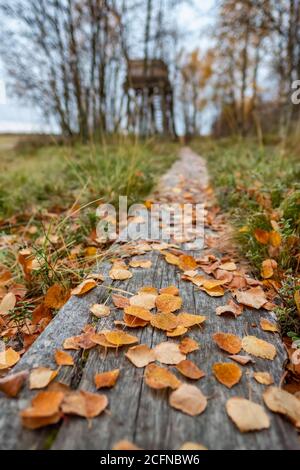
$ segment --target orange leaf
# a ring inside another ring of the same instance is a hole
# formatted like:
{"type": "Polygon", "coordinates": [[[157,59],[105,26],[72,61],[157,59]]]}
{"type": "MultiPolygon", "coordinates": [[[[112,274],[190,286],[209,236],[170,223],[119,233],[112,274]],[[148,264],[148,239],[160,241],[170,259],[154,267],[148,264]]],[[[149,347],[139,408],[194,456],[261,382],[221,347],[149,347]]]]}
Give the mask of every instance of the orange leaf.
{"type": "Polygon", "coordinates": [[[186,255],[181,255],[179,258],[179,262],[178,264],[180,269],[184,271],[187,271],[196,269],[198,266],[197,262],[196,261],[192,256],[186,255]]]}
{"type": "Polygon", "coordinates": [[[59,371],[54,371],[48,368],[43,367],[39,367],[35,369],[34,369],[30,372],[29,381],[29,387],[31,390],[34,389],[39,389],[44,388],[49,385],[50,382],[57,376],[58,372],[59,371]]]}
{"type": "Polygon", "coordinates": [[[49,288],[47,292],[45,297],[44,302],[47,307],[55,309],[59,309],[66,303],[70,296],[69,292],[65,290],[62,286],[58,284],[55,284],[49,288]]]}
{"type": "Polygon", "coordinates": [[[141,368],[146,366],[152,362],[154,362],[156,359],[154,351],[150,349],[147,345],[139,345],[130,348],[125,355],[136,367],[141,368]]]}
{"type": "Polygon", "coordinates": [[[193,327],[193,326],[202,324],[206,319],[207,318],[206,316],[196,315],[184,312],[181,313],[177,315],[178,323],[183,326],[187,328],[193,327]]]}
{"type": "Polygon", "coordinates": [[[83,391],[75,391],[67,394],[64,398],[62,405],[62,411],[66,414],[71,414],[88,418],[93,418],[100,415],[104,411],[108,404],[108,400],[106,396],[99,394],[95,394],[83,391]]]}
{"type": "Polygon", "coordinates": [[[186,359],[186,356],[180,352],[179,345],[175,343],[169,341],[167,342],[163,342],[156,346],[154,349],[156,360],[164,364],[173,365],[177,364],[182,361],[186,359]]]}
{"type": "Polygon", "coordinates": [[[0,304],[0,315],[6,315],[12,310],[13,310],[16,304],[16,296],[12,293],[7,293],[2,300],[0,304]]]}
{"type": "Polygon", "coordinates": [[[182,304],[182,299],[178,296],[171,295],[167,294],[160,294],[156,299],[156,305],[158,309],[162,312],[166,313],[170,313],[180,309],[182,304]]]}
{"type": "Polygon", "coordinates": [[[150,322],[153,327],[166,331],[170,331],[175,329],[176,328],[178,324],[178,320],[175,314],[162,312],[154,315],[152,317],[150,322]]]}
{"type": "Polygon", "coordinates": [[[242,347],[242,343],[240,338],[232,334],[220,332],[213,335],[213,339],[219,347],[221,349],[222,349],[231,354],[238,354],[240,351],[242,347]]]}
{"type": "Polygon", "coordinates": [[[131,305],[126,307],[125,306],[124,312],[128,315],[135,317],[148,322],[151,320],[152,316],[152,315],[149,310],[146,309],[142,307],[131,305]]]}
{"type": "Polygon", "coordinates": [[[273,360],[276,355],[276,349],[272,344],[260,339],[253,336],[245,336],[242,341],[242,349],[249,354],[266,359],[273,360]]]}
{"type": "Polygon", "coordinates": [[[55,360],[58,366],[72,366],[74,365],[74,361],[73,357],[69,354],[65,352],[60,350],[56,350],[55,353],[55,360]]]}
{"type": "Polygon", "coordinates": [[[112,300],[115,306],[118,308],[122,309],[129,305],[130,305],[129,299],[123,296],[115,294],[112,295],[112,300]]]}
{"type": "Polygon", "coordinates": [[[197,387],[193,385],[186,384],[182,384],[178,389],[171,393],[169,400],[170,406],[181,411],[186,414],[191,416],[195,416],[200,414],[204,412],[207,406],[207,399],[197,387]]]}
{"type": "Polygon", "coordinates": [[[264,279],[268,279],[274,276],[274,272],[277,268],[277,263],[275,260],[271,259],[266,259],[268,260],[264,260],[262,264],[261,275],[264,279]]]}
{"type": "Polygon", "coordinates": [[[16,397],[20,391],[24,384],[28,376],[28,371],[21,371],[23,372],[16,373],[0,379],[0,391],[1,391],[9,397],[16,397]]]}
{"type": "Polygon", "coordinates": [[[94,381],[97,389],[104,388],[110,388],[114,387],[118,379],[120,372],[119,368],[114,370],[97,374],[94,377],[94,381]]]}
{"type": "Polygon", "coordinates": [[[167,286],[169,287],[162,288],[159,290],[160,294],[166,294],[174,296],[178,296],[179,294],[179,289],[175,286],[167,286]]]}
{"type": "Polygon", "coordinates": [[[147,385],[151,388],[158,389],[170,388],[174,389],[178,388],[181,384],[180,380],[178,380],[176,376],[169,371],[168,369],[158,366],[154,364],[148,364],[145,370],[145,381],[147,385]]]}
{"type": "Polygon", "coordinates": [[[263,317],[260,321],[260,325],[263,331],[275,332],[279,332],[279,329],[276,323],[271,322],[268,320],[264,318],[263,317]]]}
{"type": "Polygon", "coordinates": [[[12,348],[8,348],[7,350],[0,352],[0,370],[8,369],[9,368],[15,365],[20,359],[20,354],[13,349],[12,348]]]}
{"type": "Polygon", "coordinates": [[[270,234],[270,244],[275,248],[279,248],[282,242],[282,238],[279,232],[275,231],[272,231],[270,234]]]}
{"type": "Polygon", "coordinates": [[[240,368],[237,364],[231,363],[215,363],[213,366],[213,372],[218,381],[224,385],[229,388],[231,388],[239,382],[242,376],[242,372],[240,368]]]}
{"type": "Polygon", "coordinates": [[[254,379],[259,383],[265,385],[272,385],[274,382],[274,380],[272,376],[267,372],[255,372],[253,375],[254,379]]]}
{"type": "Polygon", "coordinates": [[[110,315],[110,308],[104,304],[94,304],[90,309],[91,312],[95,317],[100,318],[106,317],[110,315]]]}
{"type": "Polygon", "coordinates": [[[270,232],[258,228],[254,230],[254,235],[257,241],[260,243],[265,245],[269,243],[270,237],[270,232]]]}
{"type": "Polygon", "coordinates": [[[84,281],[71,291],[71,295],[81,296],[85,294],[96,287],[97,285],[96,281],[93,279],[88,279],[84,281]]]}
{"type": "Polygon", "coordinates": [[[183,339],[179,345],[179,348],[180,352],[184,354],[188,354],[197,350],[199,350],[199,344],[194,340],[191,338],[187,337],[183,339]]]}
{"type": "Polygon", "coordinates": [[[298,428],[300,428],[300,400],[295,396],[282,389],[272,386],[274,387],[268,387],[263,396],[264,401],[267,407],[273,412],[281,414],[285,416],[298,428]]]}
{"type": "Polygon", "coordinates": [[[176,368],[181,374],[190,379],[197,380],[205,376],[205,373],[197,367],[198,366],[191,361],[189,360],[184,360],[182,361],[176,365],[176,368]]]}
{"type": "Polygon", "coordinates": [[[235,294],[236,300],[240,303],[247,306],[252,308],[259,309],[265,304],[267,303],[267,299],[263,290],[260,286],[259,286],[252,288],[245,291],[237,291],[235,294]]]}
{"type": "Polygon", "coordinates": [[[103,333],[105,337],[108,342],[117,345],[115,346],[120,346],[133,344],[139,342],[138,338],[136,336],[130,335],[120,330],[113,330],[115,331],[111,331],[103,332],[103,333]]]}

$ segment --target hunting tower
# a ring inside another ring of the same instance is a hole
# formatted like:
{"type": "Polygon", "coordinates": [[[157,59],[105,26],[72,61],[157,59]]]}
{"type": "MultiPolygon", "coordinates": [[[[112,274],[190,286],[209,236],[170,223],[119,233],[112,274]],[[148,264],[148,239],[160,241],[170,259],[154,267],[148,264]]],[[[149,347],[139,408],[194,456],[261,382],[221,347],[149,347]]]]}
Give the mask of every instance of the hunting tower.
{"type": "Polygon", "coordinates": [[[151,135],[155,134],[170,135],[176,135],[174,118],[173,101],[173,92],[171,84],[169,80],[169,74],[167,65],[161,60],[156,59],[146,61],[142,59],[138,60],[129,60],[125,85],[128,98],[127,105],[128,127],[128,131],[145,135],[151,135]]]}

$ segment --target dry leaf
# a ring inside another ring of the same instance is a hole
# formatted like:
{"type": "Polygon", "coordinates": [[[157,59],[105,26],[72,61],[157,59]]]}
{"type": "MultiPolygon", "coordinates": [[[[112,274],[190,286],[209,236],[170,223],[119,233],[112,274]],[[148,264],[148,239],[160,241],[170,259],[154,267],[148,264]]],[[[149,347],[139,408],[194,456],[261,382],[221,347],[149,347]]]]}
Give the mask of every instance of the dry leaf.
{"type": "Polygon", "coordinates": [[[180,309],[182,305],[182,301],[181,297],[168,294],[160,294],[156,299],[156,305],[158,309],[162,312],[166,313],[170,313],[176,311],[180,309]]]}
{"type": "Polygon", "coordinates": [[[132,278],[132,274],[127,268],[119,266],[113,266],[111,270],[109,272],[109,277],[113,280],[126,280],[132,278]]]}
{"type": "Polygon", "coordinates": [[[231,363],[216,363],[214,364],[213,365],[213,372],[218,381],[224,385],[229,388],[231,388],[239,382],[242,376],[242,372],[240,368],[237,364],[231,363]]]}
{"type": "Polygon", "coordinates": [[[192,256],[186,255],[183,255],[179,256],[178,264],[179,268],[183,271],[187,271],[196,269],[198,266],[197,262],[196,261],[192,256]]]}
{"type": "Polygon", "coordinates": [[[198,368],[198,366],[191,361],[189,360],[184,360],[182,361],[176,365],[176,368],[181,374],[190,379],[197,380],[205,376],[204,372],[198,368]]]}
{"type": "Polygon", "coordinates": [[[9,368],[15,365],[20,359],[20,354],[13,349],[11,348],[6,349],[8,350],[2,351],[0,353],[0,370],[8,369],[9,368]]]}
{"type": "Polygon", "coordinates": [[[242,343],[240,338],[232,334],[220,332],[213,335],[213,339],[219,347],[221,349],[231,354],[238,354],[240,351],[242,347],[242,343]]]}
{"type": "Polygon", "coordinates": [[[196,443],[192,442],[186,442],[181,446],[179,450],[183,451],[194,450],[199,450],[204,451],[208,450],[206,447],[201,444],[196,443]]]}
{"type": "Polygon", "coordinates": [[[265,304],[267,303],[267,299],[263,290],[260,286],[258,286],[245,291],[236,291],[235,296],[237,301],[242,304],[252,308],[259,309],[265,304]]]}
{"type": "Polygon", "coordinates": [[[203,286],[199,288],[210,296],[213,297],[220,297],[224,295],[225,293],[224,289],[220,286],[213,287],[209,288],[203,286]]]}
{"type": "Polygon", "coordinates": [[[243,313],[243,306],[239,305],[237,305],[234,301],[230,299],[227,305],[223,306],[220,306],[216,308],[216,314],[219,316],[225,313],[229,313],[235,315],[233,316],[237,317],[243,313]]]}
{"type": "Polygon", "coordinates": [[[269,240],[271,245],[275,248],[279,248],[282,242],[282,238],[279,232],[275,231],[271,231],[273,232],[270,232],[270,236],[269,240]]]}
{"type": "Polygon", "coordinates": [[[71,291],[71,295],[81,296],[85,294],[96,287],[97,285],[96,281],[93,279],[88,279],[84,281],[71,291]]]}
{"type": "Polygon", "coordinates": [[[2,392],[9,397],[16,397],[19,393],[25,382],[29,374],[28,371],[22,371],[5,377],[0,379],[0,391],[2,392]]]}
{"type": "Polygon", "coordinates": [[[58,309],[62,308],[70,297],[70,293],[62,286],[59,284],[54,284],[49,288],[47,292],[44,300],[44,304],[49,308],[58,309]]]}
{"type": "Polygon", "coordinates": [[[99,345],[105,348],[108,348],[117,349],[119,346],[115,344],[110,343],[106,338],[104,332],[100,332],[102,333],[95,333],[91,335],[91,340],[92,340],[94,345],[99,345]]]}
{"type": "Polygon", "coordinates": [[[165,256],[165,261],[169,264],[173,265],[177,265],[178,267],[179,263],[179,258],[171,253],[167,253],[165,256]]]}
{"type": "Polygon", "coordinates": [[[269,387],[263,394],[263,398],[266,405],[273,412],[285,415],[296,427],[300,428],[300,400],[293,395],[282,389],[275,387],[269,387]]]}
{"type": "Polygon", "coordinates": [[[146,293],[151,294],[157,296],[158,294],[158,292],[156,288],[152,286],[144,286],[142,287],[138,290],[138,294],[141,294],[146,293]]]}
{"type": "Polygon", "coordinates": [[[69,350],[77,350],[82,349],[87,350],[92,348],[95,347],[95,343],[92,339],[92,337],[95,332],[94,328],[89,325],[85,328],[84,332],[80,335],[72,337],[66,339],[63,344],[63,348],[69,350]]]}
{"type": "Polygon", "coordinates": [[[263,331],[275,332],[279,332],[279,329],[276,323],[271,322],[268,320],[264,318],[263,317],[260,321],[260,325],[263,331]]]}
{"type": "Polygon", "coordinates": [[[169,287],[162,288],[159,290],[160,294],[166,294],[174,296],[178,296],[179,294],[179,289],[175,286],[167,286],[169,287]]]}
{"type": "Polygon", "coordinates": [[[110,388],[114,387],[118,379],[120,372],[119,368],[114,370],[102,373],[96,374],[94,377],[95,387],[96,385],[97,390],[101,388],[110,388]]]}
{"type": "Polygon", "coordinates": [[[129,264],[131,268],[140,268],[147,269],[151,268],[152,264],[152,261],[150,260],[131,260],[129,264]]]}
{"type": "Polygon", "coordinates": [[[55,360],[58,366],[72,366],[74,365],[74,361],[73,357],[69,354],[65,352],[60,350],[56,350],[55,353],[55,360]]]}
{"type": "Polygon", "coordinates": [[[29,429],[37,429],[48,425],[57,423],[61,418],[60,407],[62,402],[64,398],[64,393],[57,391],[47,391],[38,393],[31,401],[31,406],[25,409],[20,413],[22,421],[23,426],[29,429]]]}
{"type": "Polygon", "coordinates": [[[249,363],[255,363],[255,362],[250,356],[244,355],[230,355],[229,358],[242,365],[247,365],[249,363]]]}
{"type": "Polygon", "coordinates": [[[184,335],[188,330],[187,328],[182,325],[178,325],[174,330],[170,331],[167,332],[167,337],[176,337],[184,335]]]}
{"type": "Polygon", "coordinates": [[[124,312],[128,315],[138,318],[147,322],[151,321],[152,315],[149,310],[145,309],[145,308],[133,305],[129,305],[131,306],[125,307],[124,312]]]}
{"type": "Polygon", "coordinates": [[[127,451],[142,450],[134,444],[127,440],[122,440],[118,442],[113,446],[112,450],[117,451],[127,451]]]}
{"type": "Polygon", "coordinates": [[[246,399],[238,397],[232,397],[227,401],[226,406],[226,410],[229,416],[241,432],[260,431],[258,430],[268,429],[270,426],[270,420],[268,416],[265,412],[262,406],[246,399]]]}
{"type": "Polygon", "coordinates": [[[170,406],[179,410],[191,416],[195,416],[200,414],[206,410],[207,404],[207,399],[197,387],[193,385],[186,384],[182,384],[178,389],[171,393],[169,400],[170,406]]]}
{"type": "Polygon", "coordinates": [[[162,313],[158,313],[152,316],[151,319],[151,325],[156,328],[159,329],[166,331],[170,331],[175,329],[177,327],[178,323],[178,318],[172,313],[167,312],[167,313],[163,312],[162,313]]]}
{"type": "Polygon", "coordinates": [[[121,309],[125,308],[125,307],[130,305],[129,299],[123,296],[115,294],[112,295],[112,300],[114,304],[116,307],[121,309]]]}
{"type": "Polygon", "coordinates": [[[108,400],[106,396],[99,394],[95,394],[83,391],[75,391],[67,394],[64,398],[62,405],[62,411],[66,414],[71,414],[84,417],[90,419],[100,415],[104,411],[108,404],[108,400]]]}
{"type": "Polygon", "coordinates": [[[7,293],[3,298],[0,304],[0,315],[6,315],[12,310],[13,310],[16,304],[16,297],[13,293],[9,292],[11,293],[7,293]]]}
{"type": "Polygon", "coordinates": [[[110,315],[110,309],[107,305],[103,304],[94,304],[90,309],[91,313],[98,318],[101,318],[106,317],[110,315]]]}
{"type": "Polygon", "coordinates": [[[139,345],[133,347],[129,349],[125,355],[136,367],[141,368],[146,366],[152,362],[155,362],[156,359],[154,351],[150,349],[147,345],[139,345]]]}
{"type": "Polygon", "coordinates": [[[130,298],[130,305],[133,306],[137,306],[147,309],[145,310],[150,310],[154,308],[157,295],[152,293],[146,292],[142,292],[130,298]]]}
{"type": "Polygon", "coordinates": [[[219,267],[219,269],[227,271],[233,271],[237,270],[237,267],[235,263],[230,261],[228,262],[222,263],[219,267]]]}
{"type": "Polygon", "coordinates": [[[179,349],[181,353],[186,354],[188,354],[197,350],[199,350],[199,345],[196,341],[191,338],[187,337],[188,338],[184,338],[179,345],[179,349]]]}
{"type": "Polygon", "coordinates": [[[108,342],[117,346],[129,345],[131,344],[138,343],[139,341],[137,337],[132,335],[130,335],[120,330],[116,330],[114,331],[109,331],[103,332],[103,333],[105,337],[108,342]]]}
{"type": "Polygon", "coordinates": [[[258,338],[254,336],[245,336],[242,341],[242,349],[249,354],[266,359],[273,360],[276,355],[276,349],[272,344],[258,338]]]}
{"type": "Polygon", "coordinates": [[[207,316],[196,315],[184,312],[181,313],[177,315],[177,319],[179,324],[182,325],[187,328],[193,327],[193,326],[202,324],[206,320],[207,316]]]}
{"type": "Polygon", "coordinates": [[[35,369],[34,369],[30,372],[29,381],[29,387],[31,390],[34,389],[40,389],[44,388],[49,385],[50,382],[57,376],[58,372],[59,371],[54,371],[48,368],[43,367],[39,367],[35,369]]]}
{"type": "Polygon", "coordinates": [[[157,361],[162,362],[160,363],[171,365],[175,365],[182,361],[186,359],[186,356],[180,352],[179,345],[175,343],[171,342],[162,342],[154,348],[154,353],[157,361]]]}
{"type": "Polygon", "coordinates": [[[277,268],[277,262],[273,259],[267,259],[263,261],[261,270],[261,274],[262,278],[267,279],[272,278],[274,274],[274,272],[277,268]]]}
{"type": "Polygon", "coordinates": [[[254,372],[253,376],[258,383],[265,385],[272,385],[274,382],[274,380],[270,373],[266,372],[254,372]]]}
{"type": "Polygon", "coordinates": [[[265,245],[269,243],[270,237],[270,232],[258,228],[254,230],[254,235],[257,241],[260,243],[265,245]]]}
{"type": "Polygon", "coordinates": [[[151,388],[156,389],[161,389],[168,388],[177,389],[181,384],[180,380],[173,374],[167,369],[159,366],[155,364],[148,364],[145,370],[145,381],[147,385],[151,388]]]}
{"type": "MultiPolygon", "coordinates": [[[[124,321],[124,325],[130,328],[139,328],[147,326],[149,323],[149,322],[133,316],[124,313],[124,318],[123,316],[124,321]]],[[[122,325],[122,322],[115,321],[115,325],[122,325]]]]}

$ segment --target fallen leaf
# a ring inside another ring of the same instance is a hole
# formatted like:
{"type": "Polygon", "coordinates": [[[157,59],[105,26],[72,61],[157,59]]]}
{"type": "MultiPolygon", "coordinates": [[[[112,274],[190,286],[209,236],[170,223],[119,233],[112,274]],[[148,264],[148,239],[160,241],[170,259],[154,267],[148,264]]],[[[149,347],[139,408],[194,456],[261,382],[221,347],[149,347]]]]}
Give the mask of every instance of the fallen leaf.
{"type": "Polygon", "coordinates": [[[219,269],[227,271],[233,271],[237,270],[237,267],[235,263],[233,262],[226,262],[222,263],[219,267],[219,269]]]}
{"type": "Polygon", "coordinates": [[[0,391],[2,392],[9,397],[16,397],[19,393],[24,384],[27,379],[29,374],[28,371],[23,371],[5,377],[0,379],[0,391]]]}
{"type": "Polygon", "coordinates": [[[123,296],[115,294],[112,295],[112,300],[114,304],[116,307],[121,309],[125,308],[125,307],[130,305],[130,303],[129,299],[123,296]]]}
{"type": "Polygon", "coordinates": [[[173,391],[170,395],[169,402],[172,407],[181,411],[186,414],[191,416],[195,416],[200,414],[204,412],[207,406],[207,399],[197,387],[193,385],[186,384],[182,384],[177,390],[173,391]]]}
{"type": "Polygon", "coordinates": [[[275,332],[279,332],[279,329],[277,324],[270,321],[264,318],[260,319],[260,325],[263,331],[275,332]]]}
{"type": "Polygon", "coordinates": [[[9,368],[15,365],[20,359],[20,354],[12,348],[8,348],[7,350],[3,351],[0,352],[0,370],[8,369],[9,368]]]}
{"type": "Polygon", "coordinates": [[[89,325],[89,327],[80,335],[72,337],[66,339],[63,344],[63,348],[67,350],[77,350],[82,349],[87,350],[92,348],[95,347],[95,343],[92,339],[93,334],[95,333],[94,328],[89,325]]]}
{"type": "Polygon", "coordinates": [[[169,287],[162,288],[159,290],[160,294],[166,294],[174,296],[178,296],[179,294],[179,289],[175,286],[167,286],[169,287]]]}
{"type": "Polygon", "coordinates": [[[91,313],[98,318],[101,318],[106,317],[110,315],[110,307],[104,304],[94,304],[90,309],[91,313]]]}
{"type": "Polygon", "coordinates": [[[20,413],[22,421],[23,426],[29,429],[37,429],[48,425],[57,423],[61,418],[60,407],[64,398],[64,393],[57,391],[48,391],[39,393],[31,400],[31,406],[25,409],[20,413]]]}
{"type": "Polygon", "coordinates": [[[183,327],[189,328],[204,323],[207,317],[206,316],[196,315],[184,312],[177,314],[177,319],[179,324],[185,326],[183,327]]]}
{"type": "Polygon", "coordinates": [[[179,345],[179,349],[181,353],[186,354],[188,354],[197,350],[199,350],[199,345],[196,341],[191,338],[187,337],[188,338],[184,338],[179,345]]]}
{"type": "Polygon", "coordinates": [[[220,332],[213,335],[213,339],[219,347],[221,349],[231,354],[238,354],[240,351],[242,347],[242,342],[240,338],[234,335],[233,334],[220,332]]]}
{"type": "Polygon", "coordinates": [[[267,279],[272,278],[277,267],[277,263],[275,260],[271,259],[267,259],[262,262],[261,274],[262,278],[267,279]]]}
{"type": "Polygon", "coordinates": [[[30,372],[29,381],[29,387],[31,390],[34,389],[40,389],[44,388],[49,385],[50,382],[57,376],[58,372],[59,371],[54,371],[48,368],[43,367],[39,367],[34,369],[30,372]]]}
{"type": "Polygon", "coordinates": [[[132,274],[127,268],[123,267],[113,266],[111,270],[109,272],[109,277],[113,280],[126,280],[132,278],[132,274]]]}
{"type": "Polygon", "coordinates": [[[95,387],[96,385],[97,390],[101,388],[110,388],[114,387],[118,379],[120,374],[120,369],[116,369],[114,370],[102,373],[96,374],[94,377],[95,387]]]}
{"type": "Polygon", "coordinates": [[[16,296],[12,293],[7,293],[2,300],[0,304],[0,315],[6,315],[12,310],[13,310],[16,304],[16,296]]]}
{"type": "Polygon", "coordinates": [[[62,405],[62,409],[63,413],[68,414],[76,415],[90,419],[100,415],[104,411],[108,404],[108,398],[104,395],[98,394],[94,394],[89,392],[81,391],[75,391],[71,392],[65,396],[62,405]]]}
{"type": "Polygon", "coordinates": [[[171,365],[175,365],[182,361],[186,359],[186,356],[180,352],[179,345],[175,343],[169,341],[167,342],[163,342],[158,345],[154,348],[154,353],[157,361],[162,362],[160,363],[171,365]]]}
{"type": "Polygon", "coordinates": [[[161,312],[154,315],[152,315],[151,320],[150,322],[153,327],[166,331],[170,331],[175,329],[178,325],[178,318],[173,313],[167,312],[161,312]]]}
{"type": "Polygon", "coordinates": [[[131,260],[129,264],[131,268],[140,268],[147,269],[151,268],[152,264],[152,261],[150,260],[131,260]]]}
{"type": "Polygon", "coordinates": [[[119,346],[115,344],[109,342],[106,338],[104,333],[102,332],[100,333],[95,333],[91,335],[91,338],[90,338],[94,345],[99,345],[105,348],[108,348],[117,349],[119,346]]]}
{"type": "Polygon", "coordinates": [[[296,397],[288,392],[280,388],[272,386],[274,387],[268,387],[266,391],[263,394],[263,398],[266,405],[273,412],[285,415],[297,428],[300,428],[300,400],[296,397]]]}
{"type": "Polygon", "coordinates": [[[53,284],[48,290],[45,297],[44,302],[45,306],[49,308],[58,309],[62,308],[70,297],[70,293],[62,286],[59,284],[53,284]]]}
{"type": "Polygon", "coordinates": [[[147,310],[151,310],[155,307],[155,303],[157,296],[156,294],[146,292],[142,292],[130,298],[130,305],[133,306],[138,306],[146,309],[147,310]]]}
{"type": "Polygon", "coordinates": [[[182,325],[178,325],[174,330],[170,331],[167,332],[167,337],[176,337],[184,335],[188,330],[187,328],[182,325]]]}
{"type": "Polygon", "coordinates": [[[138,346],[131,347],[127,352],[125,355],[136,367],[140,368],[144,367],[153,362],[155,362],[156,359],[154,351],[150,349],[147,345],[136,345],[138,346]]]}
{"type": "Polygon", "coordinates": [[[152,286],[143,286],[138,290],[138,294],[142,294],[146,293],[151,294],[157,296],[158,294],[158,292],[156,288],[152,286]]]}
{"type": "Polygon", "coordinates": [[[176,365],[176,368],[181,374],[190,379],[197,380],[205,376],[204,372],[198,368],[198,366],[191,361],[189,360],[184,360],[182,361],[176,365]]]}
{"type": "Polygon", "coordinates": [[[179,257],[178,264],[179,268],[183,271],[187,271],[196,269],[198,265],[196,261],[192,256],[186,255],[180,255],[179,257]]]}
{"type": "Polygon", "coordinates": [[[259,309],[265,304],[267,303],[267,299],[263,290],[260,286],[257,286],[245,291],[236,291],[235,296],[237,301],[242,304],[252,308],[259,309]]]}
{"type": "Polygon", "coordinates": [[[259,228],[258,228],[254,230],[254,235],[257,241],[260,243],[264,245],[268,244],[270,239],[270,232],[263,230],[259,228]]]}
{"type": "Polygon", "coordinates": [[[120,346],[132,344],[140,342],[136,336],[130,335],[120,330],[116,330],[114,331],[108,331],[103,333],[105,337],[108,342],[117,345],[115,346],[120,346]]]}
{"type": "Polygon", "coordinates": [[[254,336],[245,336],[242,340],[242,347],[246,353],[265,359],[273,360],[276,355],[276,349],[272,344],[258,338],[254,336]]]}
{"type": "Polygon", "coordinates": [[[59,412],[47,417],[21,417],[23,427],[30,430],[34,430],[54,424],[56,424],[61,420],[62,416],[61,412],[59,412]]]}
{"type": "Polygon", "coordinates": [[[265,385],[272,385],[274,382],[274,380],[270,373],[266,372],[254,372],[253,376],[258,383],[265,385]]]}
{"type": "Polygon", "coordinates": [[[268,416],[261,405],[255,403],[249,400],[243,398],[237,397],[232,397],[227,401],[226,406],[226,410],[228,415],[241,432],[260,431],[258,430],[268,429],[270,426],[270,420],[268,416]]]}
{"type": "Polygon", "coordinates": [[[182,305],[182,301],[181,297],[168,294],[160,294],[156,299],[156,307],[157,307],[159,311],[166,313],[170,313],[180,309],[182,305]]]}
{"type": "Polygon", "coordinates": [[[71,290],[71,295],[81,296],[85,294],[96,287],[97,285],[96,281],[93,279],[88,279],[84,281],[75,288],[71,290]]]}
{"type": "Polygon", "coordinates": [[[180,380],[178,380],[176,376],[167,369],[159,366],[155,364],[148,364],[145,370],[145,381],[147,385],[151,388],[156,389],[161,389],[168,388],[177,389],[181,384],[180,380]]]}
{"type": "Polygon", "coordinates": [[[201,444],[196,443],[192,442],[186,442],[178,449],[182,451],[193,450],[199,450],[204,451],[208,450],[206,447],[201,444]]]}
{"type": "Polygon", "coordinates": [[[178,267],[179,263],[179,258],[171,253],[167,253],[165,256],[165,261],[169,264],[173,265],[177,265],[178,267]]]}
{"type": "Polygon", "coordinates": [[[134,444],[127,440],[122,440],[118,442],[113,446],[112,450],[117,451],[127,451],[142,450],[134,444]]]}
{"type": "Polygon", "coordinates": [[[279,248],[282,242],[282,238],[280,233],[276,231],[272,231],[271,233],[270,231],[270,238],[269,240],[271,245],[275,248],[279,248]]]}
{"type": "Polygon", "coordinates": [[[255,362],[250,356],[244,355],[230,355],[229,358],[242,365],[247,365],[249,363],[255,363],[255,362]]]}
{"type": "Polygon", "coordinates": [[[216,363],[214,364],[213,365],[213,372],[218,381],[224,385],[229,388],[231,388],[239,382],[242,376],[242,372],[240,368],[237,364],[231,363],[216,363]]]}
{"type": "Polygon", "coordinates": [[[151,312],[145,308],[133,305],[131,305],[126,307],[125,306],[124,312],[128,315],[135,317],[148,322],[151,320],[152,316],[151,312]]]}
{"type": "MultiPolygon", "coordinates": [[[[149,321],[146,321],[136,317],[124,313],[124,317],[123,318],[124,322],[123,324],[128,327],[131,328],[139,328],[147,326],[149,323],[149,321]]],[[[121,322],[115,321],[115,325],[120,325],[123,323],[121,322]]]]}
{"type": "Polygon", "coordinates": [[[297,309],[299,316],[300,314],[300,290],[296,290],[294,294],[294,299],[297,309]]]}
{"type": "Polygon", "coordinates": [[[55,353],[55,360],[58,366],[72,366],[74,365],[74,361],[73,357],[69,354],[65,352],[60,350],[56,350],[55,353]]]}
{"type": "Polygon", "coordinates": [[[223,306],[220,306],[216,308],[216,314],[219,316],[225,313],[229,313],[235,315],[233,316],[237,317],[243,313],[243,306],[239,305],[237,305],[234,301],[230,299],[227,305],[223,306]]]}

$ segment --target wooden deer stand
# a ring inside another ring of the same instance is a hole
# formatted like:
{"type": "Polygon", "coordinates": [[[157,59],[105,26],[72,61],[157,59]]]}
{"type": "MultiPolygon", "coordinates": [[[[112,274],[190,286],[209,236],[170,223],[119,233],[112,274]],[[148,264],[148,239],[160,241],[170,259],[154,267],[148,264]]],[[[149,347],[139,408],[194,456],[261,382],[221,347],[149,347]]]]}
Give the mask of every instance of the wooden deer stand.
{"type": "Polygon", "coordinates": [[[154,59],[146,61],[141,59],[139,60],[129,60],[125,88],[127,92],[128,99],[127,104],[128,130],[130,132],[137,133],[144,136],[158,134],[169,136],[176,136],[173,106],[173,91],[169,79],[168,66],[161,60],[154,59]]]}

